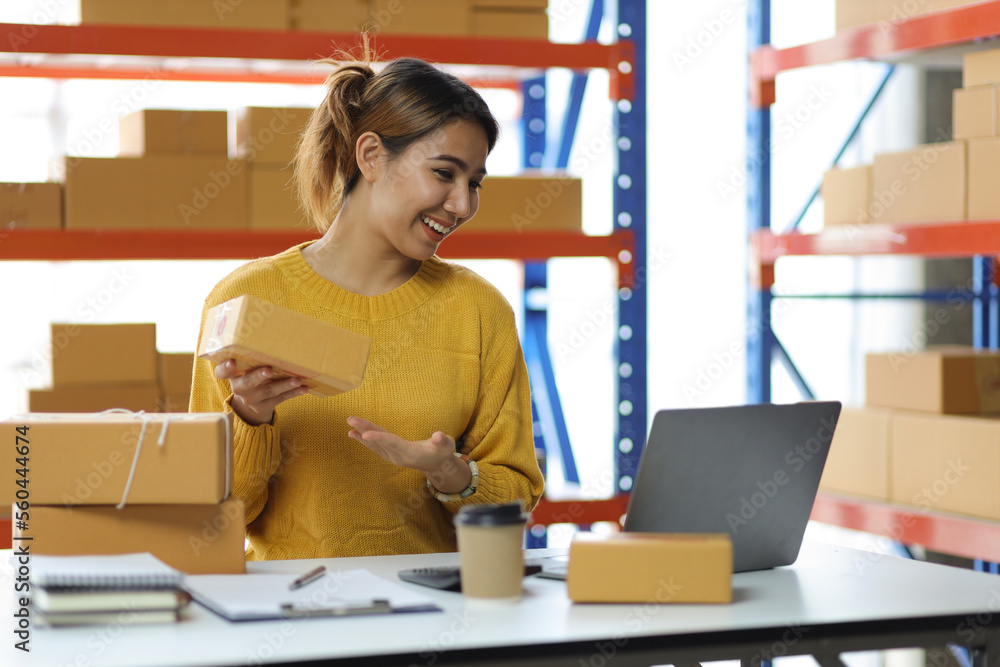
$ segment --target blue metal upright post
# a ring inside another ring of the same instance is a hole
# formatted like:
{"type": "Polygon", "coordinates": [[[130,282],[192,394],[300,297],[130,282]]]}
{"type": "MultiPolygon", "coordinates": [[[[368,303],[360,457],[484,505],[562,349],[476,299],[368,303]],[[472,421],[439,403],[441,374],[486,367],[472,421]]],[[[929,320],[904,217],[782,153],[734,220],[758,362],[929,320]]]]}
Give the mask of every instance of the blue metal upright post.
{"type": "Polygon", "coordinates": [[[632,256],[634,283],[619,287],[618,332],[616,343],[618,364],[616,401],[617,421],[615,463],[616,492],[630,492],[637,469],[648,425],[647,382],[647,283],[649,279],[647,264],[647,207],[646,144],[647,133],[646,110],[646,65],[647,21],[646,0],[618,0],[617,37],[629,40],[634,44],[634,62],[619,64],[620,69],[631,68],[634,84],[634,94],[631,100],[619,100],[614,113],[616,161],[613,204],[616,230],[630,229],[634,232],[635,250],[632,256]]]}
{"type": "MultiPolygon", "coordinates": [[[[771,175],[770,154],[771,119],[770,107],[765,100],[758,100],[759,108],[752,103],[747,106],[747,214],[748,233],[760,229],[769,229],[771,225],[770,179],[771,175]]],[[[771,398],[771,362],[775,342],[771,324],[771,289],[769,285],[759,286],[748,283],[747,296],[747,402],[751,404],[769,402],[771,398]]],[[[770,42],[770,0],[751,0],[747,5],[748,33],[748,47],[753,50],[770,42]]],[[[749,79],[753,81],[753,72],[749,79]]]]}

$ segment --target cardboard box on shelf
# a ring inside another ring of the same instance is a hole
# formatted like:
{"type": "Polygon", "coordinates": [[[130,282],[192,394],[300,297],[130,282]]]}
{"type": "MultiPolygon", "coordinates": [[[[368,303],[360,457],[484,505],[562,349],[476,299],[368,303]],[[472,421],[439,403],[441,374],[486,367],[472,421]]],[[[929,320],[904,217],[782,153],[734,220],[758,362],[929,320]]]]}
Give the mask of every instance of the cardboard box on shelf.
{"type": "Polygon", "coordinates": [[[471,16],[471,34],[475,36],[547,40],[549,35],[549,27],[548,16],[545,11],[521,11],[491,8],[473,8],[471,16]]]}
{"type": "Polygon", "coordinates": [[[0,229],[58,229],[62,227],[62,188],[61,183],[0,183],[0,229]]]}
{"type": "MultiPolygon", "coordinates": [[[[28,426],[30,435],[31,505],[115,505],[121,502],[138,505],[161,504],[215,504],[229,496],[232,477],[232,413],[185,413],[128,414],[120,413],[98,414],[22,414],[0,422],[0,433],[9,434],[13,443],[16,427],[28,426]]],[[[6,500],[13,501],[15,473],[11,467],[2,491],[6,500]]]]}
{"type": "Polygon", "coordinates": [[[417,5],[408,5],[398,0],[370,0],[371,21],[385,34],[439,35],[458,36],[466,36],[470,34],[471,15],[471,7],[468,2],[451,0],[423,0],[417,5]]]}
{"type": "Polygon", "coordinates": [[[866,359],[866,404],[870,406],[946,414],[981,414],[1000,413],[1000,352],[979,351],[963,346],[942,346],[910,353],[867,354],[866,359]]]}
{"type": "Polygon", "coordinates": [[[896,26],[904,20],[932,12],[955,8],[976,3],[982,0],[911,0],[907,3],[896,0],[835,0],[835,22],[837,30],[872,24],[880,25],[882,31],[896,26]]]}
{"type": "Polygon", "coordinates": [[[872,199],[871,203],[872,223],[886,223],[957,222],[966,219],[966,145],[964,140],[923,145],[907,151],[875,155],[872,168],[872,199]]]}
{"type": "Polygon", "coordinates": [[[241,0],[237,2],[215,3],[202,0],[143,0],[139,2],[132,0],[79,0],[81,24],[101,23],[198,27],[286,29],[288,25],[288,0],[241,0]]]}
{"type": "Polygon", "coordinates": [[[893,417],[891,441],[892,475],[891,500],[926,510],[955,512],[993,520],[1000,520],[1000,419],[992,418],[895,413],[893,417]]]}
{"type": "Polygon", "coordinates": [[[161,411],[161,394],[158,387],[155,383],[122,385],[81,385],[76,387],[59,389],[30,389],[28,393],[28,402],[27,411],[35,413],[86,413],[100,412],[113,409],[123,409],[136,412],[140,411],[153,412],[161,411]]]}
{"type": "Polygon", "coordinates": [[[52,387],[58,389],[87,385],[156,384],[157,378],[156,323],[95,324],[51,323],[50,327],[52,351],[52,387]]]}
{"type": "Polygon", "coordinates": [[[242,501],[231,497],[219,504],[197,505],[128,505],[120,510],[112,506],[81,506],[71,507],[32,505],[28,528],[15,529],[15,537],[31,537],[31,553],[47,555],[105,555],[148,551],[171,566],[188,574],[245,574],[245,511],[242,501]]]}
{"type": "Polygon", "coordinates": [[[820,489],[888,501],[890,495],[890,433],[892,410],[880,408],[854,408],[844,407],[841,412],[820,483],[820,489]]]}
{"type": "Polygon", "coordinates": [[[168,353],[158,352],[158,373],[160,389],[163,394],[182,394],[190,392],[192,383],[193,368],[195,356],[193,352],[175,353],[168,353]]]}
{"type": "Polygon", "coordinates": [[[821,189],[824,209],[824,226],[863,225],[870,223],[870,213],[872,173],[870,164],[851,168],[835,168],[826,172],[823,177],[821,189]]]}
{"type": "Polygon", "coordinates": [[[973,139],[997,136],[997,86],[987,85],[953,90],[953,130],[952,134],[954,139],[973,139]]]}
{"type": "Polygon", "coordinates": [[[461,228],[461,233],[480,232],[500,232],[523,233],[559,231],[582,231],[582,183],[580,179],[566,176],[538,176],[529,175],[513,177],[490,177],[485,181],[479,210],[475,217],[461,228]]]}
{"type": "Polygon", "coordinates": [[[292,179],[292,169],[287,165],[263,163],[250,163],[248,186],[248,221],[250,229],[295,229],[308,233],[316,231],[307,214],[300,208],[292,179]]]}
{"type": "Polygon", "coordinates": [[[369,337],[335,326],[254,297],[245,295],[217,305],[208,312],[201,336],[198,355],[215,363],[231,358],[236,360],[239,372],[266,365],[271,366],[276,372],[275,377],[298,376],[311,394],[322,397],[340,394],[359,386],[362,382],[371,344],[369,337]]]}
{"type": "Polygon", "coordinates": [[[567,594],[575,602],[617,603],[729,603],[732,599],[731,583],[733,571],[732,543],[727,534],[676,534],[620,533],[601,535],[590,533],[577,533],[571,542],[567,581],[567,594]]]}
{"type": "Polygon", "coordinates": [[[338,0],[334,2],[327,0],[291,0],[289,25],[292,30],[313,31],[354,32],[361,31],[370,18],[369,5],[368,0],[338,0]]]}
{"type": "Polygon", "coordinates": [[[123,116],[118,120],[119,136],[119,156],[135,157],[152,154],[205,154],[226,157],[228,149],[228,113],[224,111],[196,111],[157,109],[144,109],[123,116]]]}
{"type": "Polygon", "coordinates": [[[976,86],[1000,84],[1000,49],[990,49],[992,50],[971,52],[963,55],[963,88],[971,88],[976,86]]]}
{"type": "Polygon", "coordinates": [[[544,12],[547,8],[549,4],[549,0],[471,0],[471,6],[474,8],[503,8],[532,9],[544,12]]]}
{"type": "Polygon", "coordinates": [[[1000,191],[997,187],[997,174],[1000,170],[1000,138],[968,140],[968,169],[967,220],[1000,220],[1000,191]]]}
{"type": "Polygon", "coordinates": [[[312,108],[298,108],[242,107],[236,113],[236,131],[237,153],[239,157],[249,162],[287,165],[294,160],[296,148],[301,135],[306,128],[312,112],[312,108]]]}
{"type": "Polygon", "coordinates": [[[158,154],[141,157],[101,158],[65,157],[65,227],[70,228],[230,229],[246,227],[246,165],[244,161],[211,156],[158,154]]]}

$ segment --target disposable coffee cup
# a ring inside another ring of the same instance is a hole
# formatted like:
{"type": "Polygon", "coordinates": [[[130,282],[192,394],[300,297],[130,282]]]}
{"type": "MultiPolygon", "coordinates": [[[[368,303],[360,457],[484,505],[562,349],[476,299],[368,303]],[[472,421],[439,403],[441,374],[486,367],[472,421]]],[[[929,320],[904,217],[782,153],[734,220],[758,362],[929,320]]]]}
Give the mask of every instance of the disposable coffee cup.
{"type": "Polygon", "coordinates": [[[506,504],[469,505],[461,508],[454,519],[459,549],[462,591],[465,596],[481,601],[516,602],[521,597],[524,572],[523,555],[523,539],[527,516],[520,501],[506,504]]]}

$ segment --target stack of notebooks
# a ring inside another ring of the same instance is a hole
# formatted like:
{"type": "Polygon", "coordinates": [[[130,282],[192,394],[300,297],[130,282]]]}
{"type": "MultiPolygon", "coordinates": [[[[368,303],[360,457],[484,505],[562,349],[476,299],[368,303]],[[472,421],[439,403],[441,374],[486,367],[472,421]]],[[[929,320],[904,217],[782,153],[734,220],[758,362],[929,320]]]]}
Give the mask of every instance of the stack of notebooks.
{"type": "Polygon", "coordinates": [[[34,556],[32,560],[30,597],[32,607],[40,620],[50,626],[164,623],[178,621],[180,609],[188,604],[190,597],[182,588],[183,574],[148,553],[132,553],[119,555],[85,556],[34,556]]]}

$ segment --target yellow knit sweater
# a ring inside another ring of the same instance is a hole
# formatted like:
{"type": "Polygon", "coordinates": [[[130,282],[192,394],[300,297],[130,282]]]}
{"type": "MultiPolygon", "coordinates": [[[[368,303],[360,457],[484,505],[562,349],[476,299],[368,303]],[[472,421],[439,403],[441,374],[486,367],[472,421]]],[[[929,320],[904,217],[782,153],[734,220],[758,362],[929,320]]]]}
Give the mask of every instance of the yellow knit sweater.
{"type": "MultiPolygon", "coordinates": [[[[543,481],[534,453],[528,378],[510,306],[494,286],[468,269],[433,258],[424,262],[418,273],[400,288],[369,298],[345,290],[317,275],[301,256],[302,244],[272,257],[251,261],[222,280],[206,299],[204,310],[246,293],[370,337],[374,340],[362,386],[334,397],[299,396],[277,405],[272,423],[252,427],[237,416],[234,434],[234,494],[247,505],[248,560],[352,556],[454,551],[457,547],[451,517],[463,504],[523,501],[530,510],[542,493],[543,481]],[[347,417],[360,416],[404,438],[421,441],[438,429],[454,437],[480,468],[478,492],[463,500],[444,504],[429,494],[423,473],[390,464],[348,436],[347,417]]],[[[190,411],[231,411],[229,382],[215,379],[212,363],[198,358],[195,365],[190,411]]]]}

